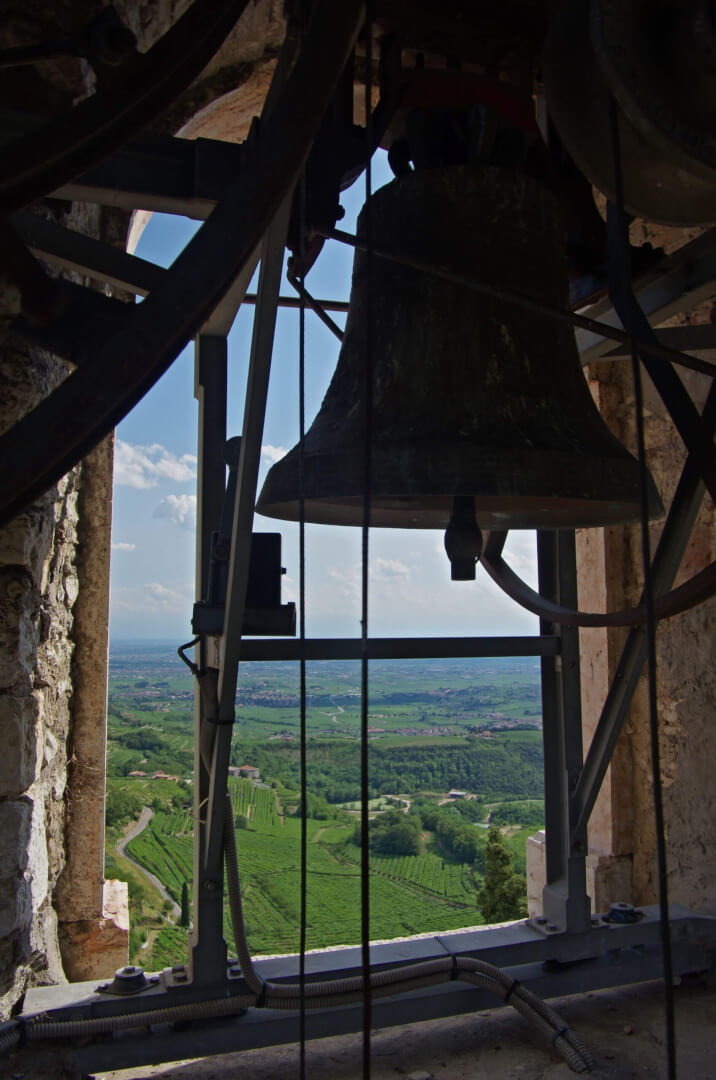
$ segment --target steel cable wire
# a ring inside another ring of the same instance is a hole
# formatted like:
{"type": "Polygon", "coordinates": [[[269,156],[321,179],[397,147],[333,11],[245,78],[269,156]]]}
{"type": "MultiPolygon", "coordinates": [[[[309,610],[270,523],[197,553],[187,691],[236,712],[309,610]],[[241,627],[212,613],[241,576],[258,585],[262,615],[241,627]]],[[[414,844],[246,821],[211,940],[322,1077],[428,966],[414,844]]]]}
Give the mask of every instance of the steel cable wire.
{"type": "Polygon", "coordinates": [[[640,483],[641,520],[640,533],[644,600],[646,611],[645,631],[647,647],[648,710],[653,798],[656,839],[657,868],[663,971],[667,1072],[669,1080],[676,1080],[677,1075],[672,946],[669,912],[666,840],[660,758],[657,692],[656,617],[651,561],[647,483],[646,445],[643,390],[640,364],[631,316],[636,302],[632,290],[628,228],[624,205],[623,174],[617,104],[611,93],[609,99],[609,119],[613,157],[616,203],[608,206],[608,225],[617,226],[609,230],[609,269],[616,279],[609,284],[623,295],[625,310],[621,315],[629,336],[634,394],[634,404],[640,483]]]}
{"type": "Polygon", "coordinates": [[[372,283],[372,214],[371,210],[372,178],[371,162],[372,150],[372,4],[367,0],[365,11],[365,138],[366,152],[364,221],[365,225],[366,257],[364,303],[365,337],[364,372],[363,516],[361,534],[361,787],[361,946],[364,994],[363,1013],[363,1047],[362,1070],[363,1080],[370,1080],[371,1031],[370,902],[370,873],[368,723],[369,681],[368,650],[369,568],[369,544],[372,474],[373,396],[372,283]]]}

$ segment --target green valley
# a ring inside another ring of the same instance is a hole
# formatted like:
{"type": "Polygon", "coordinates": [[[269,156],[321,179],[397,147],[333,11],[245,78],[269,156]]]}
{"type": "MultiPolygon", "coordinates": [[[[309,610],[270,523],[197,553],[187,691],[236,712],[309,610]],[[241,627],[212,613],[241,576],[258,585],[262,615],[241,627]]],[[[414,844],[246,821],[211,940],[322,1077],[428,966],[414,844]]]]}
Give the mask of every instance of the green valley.
{"type": "MultiPolygon", "coordinates": [[[[516,659],[371,663],[369,770],[371,805],[371,937],[382,939],[470,926],[484,921],[476,899],[483,882],[487,825],[497,825],[514,856],[514,871],[524,874],[524,838],[542,824],[542,754],[538,660],[516,659]]],[[[166,645],[132,643],[111,649],[108,760],[108,875],[130,880],[133,957],[150,969],[184,958],[187,932],[177,923],[183,885],[192,879],[192,679],[166,645]],[[120,856],[113,852],[124,831],[138,820],[144,806],[153,814],[120,856]],[[156,878],[164,896],[141,873],[141,868],[156,878]]],[[[241,668],[230,783],[250,947],[257,953],[297,951],[300,910],[300,776],[298,664],[253,664],[241,668]],[[241,779],[241,766],[255,770],[258,778],[241,779]]],[[[310,948],[358,942],[360,935],[360,840],[356,802],[360,794],[358,665],[338,662],[308,664],[307,944],[310,948]]],[[[225,935],[232,941],[226,904],[225,935]]]]}

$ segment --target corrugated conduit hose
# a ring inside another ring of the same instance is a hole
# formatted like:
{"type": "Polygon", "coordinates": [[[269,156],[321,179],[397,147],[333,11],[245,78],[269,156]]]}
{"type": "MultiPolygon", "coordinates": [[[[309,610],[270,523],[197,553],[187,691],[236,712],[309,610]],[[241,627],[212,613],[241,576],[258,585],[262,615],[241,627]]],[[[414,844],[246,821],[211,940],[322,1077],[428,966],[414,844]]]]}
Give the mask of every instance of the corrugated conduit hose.
{"type": "MultiPolygon", "coordinates": [[[[47,1020],[39,1017],[26,1021],[12,1021],[12,1026],[0,1034],[0,1054],[8,1053],[22,1041],[97,1035],[146,1026],[239,1014],[253,1006],[294,1010],[303,998],[307,1008],[316,1009],[359,1003],[363,999],[364,983],[362,975],[326,980],[285,983],[263,980],[254,967],[247,943],[241,898],[238,860],[230,797],[227,793],[224,823],[224,851],[232,927],[241,971],[250,993],[206,1000],[133,1013],[79,1020],[47,1020]]],[[[457,979],[475,984],[508,1002],[547,1038],[576,1073],[591,1072],[595,1062],[585,1045],[554,1011],[532,992],[492,964],[467,956],[447,955],[443,958],[374,971],[369,978],[372,997],[390,996],[457,979]]]]}
{"type": "MultiPolygon", "coordinates": [[[[456,979],[472,983],[495,994],[511,1004],[549,1039],[574,1072],[583,1073],[591,1071],[594,1061],[590,1052],[578,1037],[558,1015],[536,995],[497,967],[484,961],[464,956],[455,955],[428,961],[376,971],[369,976],[372,997],[389,996],[456,979]]],[[[241,897],[238,858],[230,798],[227,794],[224,824],[224,850],[231,919],[237,955],[244,980],[266,1008],[295,1008],[303,996],[307,1008],[321,1008],[348,1004],[362,1001],[364,984],[362,975],[330,980],[307,981],[302,984],[264,981],[254,968],[246,937],[241,897]]]]}

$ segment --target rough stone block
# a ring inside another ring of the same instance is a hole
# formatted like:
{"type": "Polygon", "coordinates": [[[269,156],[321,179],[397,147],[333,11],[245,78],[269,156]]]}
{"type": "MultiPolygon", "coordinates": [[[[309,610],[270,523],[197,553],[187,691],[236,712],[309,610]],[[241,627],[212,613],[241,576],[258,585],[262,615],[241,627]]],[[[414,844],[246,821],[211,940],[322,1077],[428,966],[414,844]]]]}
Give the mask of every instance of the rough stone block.
{"type": "Polygon", "coordinates": [[[104,883],[104,906],[101,919],[60,923],[60,944],[65,972],[70,981],[76,981],[111,978],[116,970],[128,963],[129,947],[129,926],[128,887],[126,883],[112,879],[104,883]]]}
{"type": "Polygon", "coordinates": [[[0,698],[0,728],[3,751],[0,757],[0,798],[16,799],[36,780],[41,766],[40,757],[42,736],[40,719],[41,703],[38,696],[17,697],[3,694],[0,698]]]}
{"type": "Polygon", "coordinates": [[[52,533],[52,522],[44,515],[34,513],[19,515],[0,531],[0,564],[20,566],[28,570],[35,581],[40,581],[42,574],[42,567],[51,549],[52,533]]]}
{"type": "Polygon", "coordinates": [[[30,936],[32,979],[33,985],[54,985],[66,982],[58,940],[58,920],[56,912],[48,899],[33,920],[30,936]]]}
{"type": "Polygon", "coordinates": [[[27,801],[0,802],[0,872],[3,878],[11,878],[23,872],[28,864],[28,851],[31,831],[32,805],[27,801]]]}
{"type": "Polygon", "coordinates": [[[30,885],[24,878],[9,877],[0,879],[0,938],[5,938],[17,930],[29,928],[32,917],[32,911],[30,885]]]}
{"type": "Polygon", "coordinates": [[[27,854],[27,865],[26,876],[30,877],[31,898],[33,913],[37,913],[44,903],[48,893],[49,877],[49,862],[50,854],[48,847],[49,838],[47,834],[45,822],[45,800],[41,785],[37,785],[32,792],[32,811],[31,826],[27,854]]]}
{"type": "Polygon", "coordinates": [[[37,643],[37,634],[34,621],[38,606],[38,596],[30,589],[27,575],[12,568],[6,569],[0,568],[0,688],[14,692],[29,693],[31,689],[37,643]]]}

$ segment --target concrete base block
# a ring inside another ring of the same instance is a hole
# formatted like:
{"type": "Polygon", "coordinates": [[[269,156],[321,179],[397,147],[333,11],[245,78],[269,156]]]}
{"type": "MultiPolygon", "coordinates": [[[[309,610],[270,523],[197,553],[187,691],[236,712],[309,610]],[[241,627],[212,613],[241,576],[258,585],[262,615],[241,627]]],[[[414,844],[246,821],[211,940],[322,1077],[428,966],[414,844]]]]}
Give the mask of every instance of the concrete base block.
{"type": "Polygon", "coordinates": [[[526,839],[526,849],[527,904],[529,917],[533,918],[543,915],[543,890],[546,884],[546,847],[544,830],[541,830],[526,839]]]}

